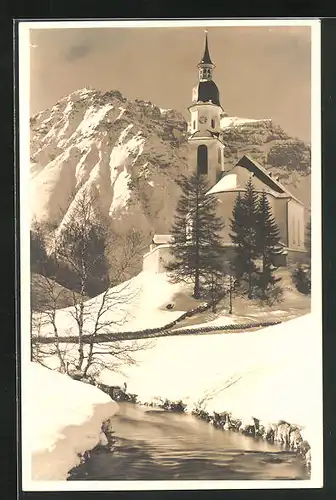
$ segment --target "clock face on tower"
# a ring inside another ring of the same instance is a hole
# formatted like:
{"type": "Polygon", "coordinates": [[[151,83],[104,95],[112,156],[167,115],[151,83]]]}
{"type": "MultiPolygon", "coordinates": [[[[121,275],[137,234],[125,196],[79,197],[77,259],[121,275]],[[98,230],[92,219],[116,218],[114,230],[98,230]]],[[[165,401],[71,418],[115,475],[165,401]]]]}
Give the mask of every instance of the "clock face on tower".
{"type": "Polygon", "coordinates": [[[207,118],[206,116],[202,116],[199,118],[199,122],[202,124],[205,124],[207,122],[207,118]]]}

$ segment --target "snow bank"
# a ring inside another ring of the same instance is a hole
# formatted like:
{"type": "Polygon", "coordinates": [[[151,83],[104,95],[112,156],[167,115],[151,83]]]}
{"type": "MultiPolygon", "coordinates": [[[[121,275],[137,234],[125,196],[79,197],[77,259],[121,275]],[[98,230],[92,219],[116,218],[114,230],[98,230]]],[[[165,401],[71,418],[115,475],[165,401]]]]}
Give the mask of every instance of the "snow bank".
{"type": "MultiPolygon", "coordinates": [[[[149,328],[156,328],[161,327],[173,321],[182,315],[186,311],[167,310],[166,306],[180,289],[182,285],[170,283],[164,273],[159,274],[148,271],[142,271],[139,275],[122,284],[112,288],[108,291],[104,308],[106,311],[101,318],[101,324],[106,323],[106,328],[101,329],[100,333],[131,331],[137,331],[149,328]]],[[[56,311],[56,322],[58,330],[60,336],[69,335],[76,335],[77,330],[74,318],[74,307],[69,307],[56,311]]],[[[84,330],[87,334],[92,333],[93,326],[103,299],[103,294],[85,302],[85,321],[84,330]]],[[[41,325],[39,335],[43,336],[54,335],[52,326],[49,321],[41,325]]],[[[44,315],[41,322],[44,323],[44,315]]]]}
{"type": "Polygon", "coordinates": [[[24,378],[24,395],[23,434],[23,456],[32,456],[31,480],[62,480],[66,478],[68,471],[79,463],[78,454],[92,449],[98,444],[99,440],[102,421],[117,412],[117,405],[108,395],[91,385],[76,381],[67,376],[47,369],[36,363],[30,363],[25,371],[24,378]]]}
{"type": "Polygon", "coordinates": [[[105,383],[112,385],[126,381],[129,392],[138,394],[140,401],[145,402],[165,398],[173,401],[182,400],[190,409],[199,405],[208,412],[230,411],[235,417],[247,419],[254,417],[267,422],[276,422],[281,419],[304,428],[305,438],[312,442],[316,422],[320,422],[321,367],[319,363],[320,343],[320,334],[311,327],[312,321],[310,314],[284,323],[252,332],[195,336],[189,335],[158,338],[153,349],[136,353],[138,366],[127,367],[124,371],[124,378],[107,371],[100,374],[105,383]]]}

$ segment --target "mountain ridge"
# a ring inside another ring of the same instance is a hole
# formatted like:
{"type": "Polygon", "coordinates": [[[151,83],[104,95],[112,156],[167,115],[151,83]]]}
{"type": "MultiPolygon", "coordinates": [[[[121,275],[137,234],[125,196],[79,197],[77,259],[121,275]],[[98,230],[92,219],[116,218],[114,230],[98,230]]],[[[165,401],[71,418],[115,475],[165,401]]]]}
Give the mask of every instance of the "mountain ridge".
{"type": "MultiPolygon", "coordinates": [[[[160,108],[148,101],[127,99],[117,89],[106,92],[84,88],[70,94],[57,102],[54,106],[35,115],[30,119],[31,137],[31,215],[36,221],[52,223],[54,227],[59,226],[67,212],[71,211],[75,201],[84,188],[98,200],[102,213],[109,216],[112,223],[122,231],[128,226],[139,227],[149,241],[154,232],[163,233],[169,232],[175,206],[180,192],[175,180],[179,174],[188,173],[188,125],[182,114],[175,110],[160,108]]],[[[310,146],[299,139],[292,138],[269,119],[254,119],[225,116],[222,120],[222,132],[225,146],[225,166],[229,169],[242,156],[247,153],[273,172],[297,196],[310,206],[310,146]]]]}

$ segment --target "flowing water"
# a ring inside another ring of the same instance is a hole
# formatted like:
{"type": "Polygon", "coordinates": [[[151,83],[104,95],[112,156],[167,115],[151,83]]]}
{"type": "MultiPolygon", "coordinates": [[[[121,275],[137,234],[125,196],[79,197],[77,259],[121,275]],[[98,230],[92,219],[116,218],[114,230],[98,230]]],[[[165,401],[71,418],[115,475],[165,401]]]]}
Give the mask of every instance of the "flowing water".
{"type": "Polygon", "coordinates": [[[307,468],[295,454],[279,446],[270,444],[261,439],[257,439],[234,432],[215,428],[211,425],[190,415],[151,409],[128,403],[118,403],[121,411],[113,418],[116,441],[113,452],[98,448],[92,452],[89,460],[84,464],[72,470],[69,480],[243,480],[251,479],[256,480],[290,480],[309,479],[307,468]]]}

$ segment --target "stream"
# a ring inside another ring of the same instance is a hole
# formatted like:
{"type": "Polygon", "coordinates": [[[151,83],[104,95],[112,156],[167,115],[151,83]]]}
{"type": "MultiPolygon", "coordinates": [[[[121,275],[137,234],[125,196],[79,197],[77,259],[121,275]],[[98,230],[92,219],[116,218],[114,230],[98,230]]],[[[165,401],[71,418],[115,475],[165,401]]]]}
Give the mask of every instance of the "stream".
{"type": "Polygon", "coordinates": [[[265,441],[231,431],[223,431],[191,415],[169,412],[127,403],[118,403],[120,410],[113,418],[116,443],[112,452],[102,448],[93,449],[89,460],[71,471],[68,480],[249,480],[309,480],[309,473],[302,460],[293,452],[287,450],[279,445],[271,444],[265,441]]]}

